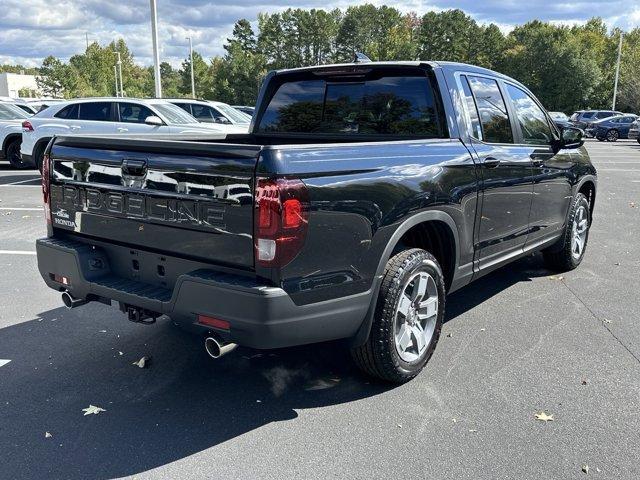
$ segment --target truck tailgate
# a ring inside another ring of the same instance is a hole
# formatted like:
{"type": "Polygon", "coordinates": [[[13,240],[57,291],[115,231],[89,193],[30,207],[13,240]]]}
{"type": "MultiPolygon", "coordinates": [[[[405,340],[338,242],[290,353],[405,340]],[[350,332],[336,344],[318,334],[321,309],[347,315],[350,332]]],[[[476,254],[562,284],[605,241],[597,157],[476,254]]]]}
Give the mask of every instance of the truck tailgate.
{"type": "Polygon", "coordinates": [[[127,246],[220,264],[244,268],[253,268],[253,174],[260,151],[260,146],[190,142],[184,141],[120,139],[114,137],[62,137],[55,139],[50,151],[52,228],[127,246]]]}

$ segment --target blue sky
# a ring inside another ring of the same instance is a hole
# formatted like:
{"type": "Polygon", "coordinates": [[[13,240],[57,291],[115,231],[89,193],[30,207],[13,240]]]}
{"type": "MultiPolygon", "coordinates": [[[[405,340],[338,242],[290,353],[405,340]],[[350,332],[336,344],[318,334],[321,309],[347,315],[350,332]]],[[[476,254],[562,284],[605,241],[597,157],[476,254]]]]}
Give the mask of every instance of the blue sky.
{"type": "MultiPolygon", "coordinates": [[[[65,59],[84,50],[86,32],[90,41],[106,43],[116,38],[124,38],[132,50],[137,62],[143,64],[151,64],[149,0],[28,0],[2,0],[3,10],[0,20],[0,63],[21,63],[28,66],[37,66],[46,55],[52,55],[65,59]]],[[[161,59],[176,65],[187,55],[187,37],[192,36],[195,49],[208,57],[224,53],[222,46],[237,19],[246,18],[253,22],[259,12],[277,12],[289,7],[312,8],[343,8],[359,3],[337,0],[302,0],[296,3],[274,0],[218,0],[214,3],[202,0],[157,0],[159,12],[161,59]]],[[[628,30],[640,25],[640,0],[610,0],[606,2],[590,0],[435,0],[427,1],[407,0],[392,4],[403,11],[415,11],[421,14],[431,10],[437,11],[452,8],[461,8],[480,22],[495,22],[506,32],[515,25],[537,18],[542,20],[571,24],[581,23],[593,16],[601,16],[610,27],[616,26],[628,30]]],[[[373,1],[369,3],[381,5],[383,1],[373,1]]]]}

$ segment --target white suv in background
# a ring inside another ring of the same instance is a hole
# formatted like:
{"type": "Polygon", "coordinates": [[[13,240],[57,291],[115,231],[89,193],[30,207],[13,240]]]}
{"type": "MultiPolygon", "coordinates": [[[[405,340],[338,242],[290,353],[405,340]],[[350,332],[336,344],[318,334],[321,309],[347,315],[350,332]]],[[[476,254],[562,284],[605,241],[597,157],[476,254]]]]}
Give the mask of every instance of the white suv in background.
{"type": "Polygon", "coordinates": [[[227,133],[248,133],[249,127],[251,120],[250,116],[225,103],[206,100],[200,100],[184,98],[178,99],[166,99],[171,103],[181,108],[194,117],[200,122],[206,124],[213,124],[217,127],[222,129],[227,133]]]}
{"type": "Polygon", "coordinates": [[[0,159],[7,159],[13,168],[24,168],[25,166],[21,159],[20,152],[21,134],[22,130],[21,128],[22,122],[31,116],[15,105],[10,103],[0,102],[0,159]]]}
{"type": "Polygon", "coordinates": [[[122,134],[142,135],[155,134],[187,134],[191,133],[212,134],[221,139],[227,132],[213,124],[203,124],[180,108],[162,99],[100,98],[89,98],[55,103],[22,123],[22,142],[21,151],[23,163],[37,166],[40,170],[45,148],[51,138],[56,135],[81,134],[95,134],[99,135],[122,134]]]}

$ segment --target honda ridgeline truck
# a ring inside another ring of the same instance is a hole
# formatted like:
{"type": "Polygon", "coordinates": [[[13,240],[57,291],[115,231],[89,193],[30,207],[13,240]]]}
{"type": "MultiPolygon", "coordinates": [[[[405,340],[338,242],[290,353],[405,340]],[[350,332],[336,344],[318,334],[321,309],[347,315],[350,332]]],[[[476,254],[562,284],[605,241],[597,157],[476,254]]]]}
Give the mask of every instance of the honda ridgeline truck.
{"type": "Polygon", "coordinates": [[[583,145],[581,130],[570,127],[560,130],[525,85],[498,73],[462,63],[419,62],[364,62],[271,72],[263,82],[249,134],[228,135],[225,140],[57,136],[47,146],[42,180],[49,236],[37,241],[38,266],[46,285],[61,292],[66,305],[72,308],[91,301],[116,302],[132,321],[151,323],[162,314],[203,336],[207,352],[215,358],[240,345],[266,350],[345,338],[358,365],[369,374],[394,382],[405,382],[419,373],[434,351],[444,318],[445,295],[518,258],[540,249],[551,268],[565,271],[577,267],[584,257],[596,195],[596,172],[583,145]]]}

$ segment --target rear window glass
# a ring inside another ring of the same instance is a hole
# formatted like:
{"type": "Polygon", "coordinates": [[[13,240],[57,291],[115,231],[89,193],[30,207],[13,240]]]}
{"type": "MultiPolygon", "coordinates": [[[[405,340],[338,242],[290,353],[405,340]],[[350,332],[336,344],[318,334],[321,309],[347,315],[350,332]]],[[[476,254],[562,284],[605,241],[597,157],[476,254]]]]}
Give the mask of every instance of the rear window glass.
{"type": "Polygon", "coordinates": [[[496,81],[488,78],[469,76],[468,80],[474,96],[478,110],[483,133],[484,141],[491,143],[513,143],[513,135],[506,105],[496,81]]]}
{"type": "Polygon", "coordinates": [[[262,117],[258,131],[266,133],[307,133],[353,135],[364,135],[368,134],[433,137],[442,137],[432,86],[427,76],[388,76],[380,78],[360,81],[303,80],[284,83],[276,91],[262,117]]]}

